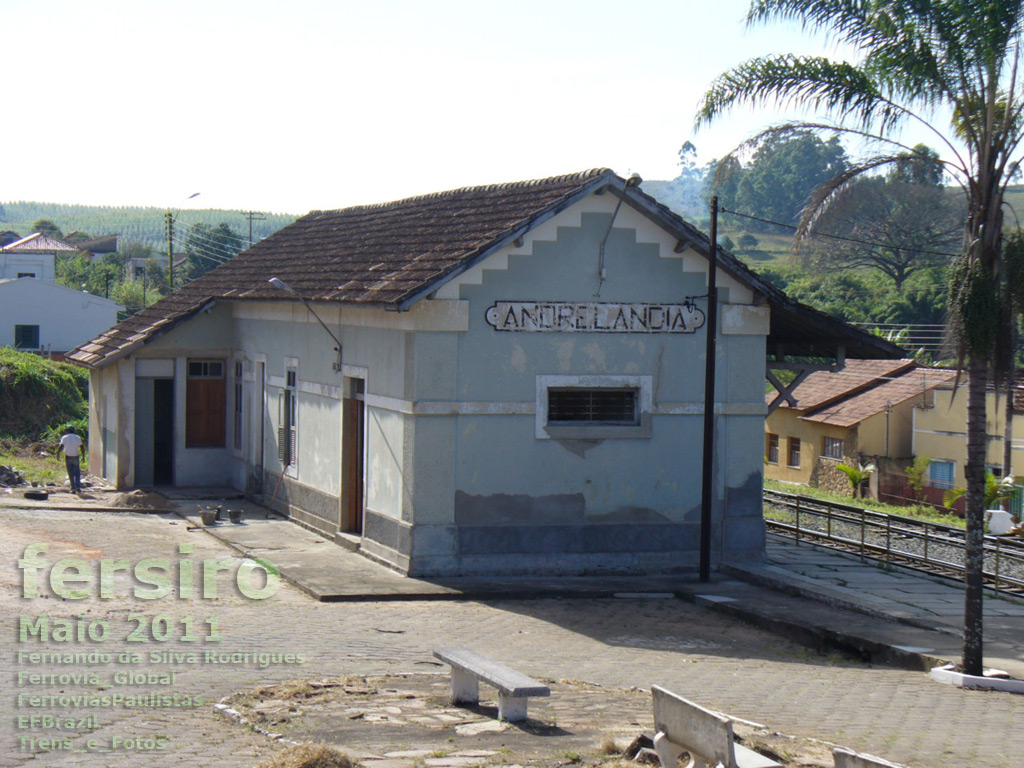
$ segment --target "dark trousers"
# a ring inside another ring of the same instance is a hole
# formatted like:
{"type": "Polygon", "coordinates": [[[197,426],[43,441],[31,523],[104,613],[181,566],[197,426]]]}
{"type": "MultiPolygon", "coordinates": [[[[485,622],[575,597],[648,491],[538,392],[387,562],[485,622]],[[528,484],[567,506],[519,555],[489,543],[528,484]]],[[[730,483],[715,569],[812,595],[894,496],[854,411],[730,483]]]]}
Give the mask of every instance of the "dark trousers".
{"type": "Polygon", "coordinates": [[[65,456],[66,467],[71,486],[72,492],[78,493],[81,489],[81,478],[80,457],[76,456],[65,456]]]}

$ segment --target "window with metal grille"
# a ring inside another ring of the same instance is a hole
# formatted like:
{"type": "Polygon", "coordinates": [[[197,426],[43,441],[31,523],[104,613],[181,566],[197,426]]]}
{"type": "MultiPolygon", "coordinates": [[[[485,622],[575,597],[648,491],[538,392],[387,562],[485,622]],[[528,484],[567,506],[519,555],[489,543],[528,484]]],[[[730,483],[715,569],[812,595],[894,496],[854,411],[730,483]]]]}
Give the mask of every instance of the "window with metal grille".
{"type": "Polygon", "coordinates": [[[582,425],[587,424],[635,426],[639,424],[638,403],[638,390],[634,388],[549,388],[548,393],[548,423],[556,425],[582,425]]]}
{"type": "Polygon", "coordinates": [[[279,402],[278,455],[284,470],[294,469],[297,459],[297,371],[293,369],[286,369],[286,386],[281,392],[279,402]]]}
{"type": "Polygon", "coordinates": [[[14,347],[17,349],[39,349],[40,327],[37,325],[14,325],[14,347]]]}
{"type": "Polygon", "coordinates": [[[787,466],[794,468],[800,468],[801,439],[794,437],[788,437],[788,453],[787,466]]]}
{"type": "Polygon", "coordinates": [[[840,460],[844,459],[843,451],[844,447],[844,443],[842,439],[831,437],[823,437],[823,445],[822,456],[828,458],[840,460]]]}
{"type": "Polygon", "coordinates": [[[779,463],[779,450],[780,446],[779,435],[770,433],[766,434],[766,458],[768,463],[777,464],[779,463]]]}

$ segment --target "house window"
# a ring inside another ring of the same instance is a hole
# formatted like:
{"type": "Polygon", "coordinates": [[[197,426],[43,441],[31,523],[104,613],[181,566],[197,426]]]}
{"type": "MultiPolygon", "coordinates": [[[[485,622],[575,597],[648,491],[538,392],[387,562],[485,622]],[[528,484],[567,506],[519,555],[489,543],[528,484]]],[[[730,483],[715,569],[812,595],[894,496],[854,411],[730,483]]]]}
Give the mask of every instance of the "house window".
{"type": "Polygon", "coordinates": [[[779,452],[780,444],[779,435],[770,433],[766,434],[766,458],[768,463],[775,464],[779,464],[779,452]]]}
{"type": "Polygon", "coordinates": [[[186,403],[186,447],[224,447],[226,428],[226,385],[224,360],[189,360],[187,366],[186,403]]]}
{"type": "Polygon", "coordinates": [[[31,272],[20,272],[16,274],[18,279],[27,278],[35,278],[37,273],[31,272]]]}
{"type": "Polygon", "coordinates": [[[826,458],[841,460],[844,458],[843,449],[844,451],[844,442],[841,438],[827,437],[823,437],[823,443],[822,456],[826,458]]]}
{"type": "Polygon", "coordinates": [[[638,400],[639,391],[633,388],[553,388],[548,390],[548,423],[553,425],[566,424],[627,425],[639,425],[638,400]]]}
{"type": "Polygon", "coordinates": [[[582,439],[605,438],[648,438],[651,433],[651,377],[606,375],[594,376],[543,375],[537,377],[537,438],[542,439],[577,438],[582,439]]]}
{"type": "Polygon", "coordinates": [[[955,462],[947,460],[940,460],[932,459],[929,465],[929,481],[932,487],[943,489],[950,489],[954,487],[955,477],[955,462]]]}
{"type": "Polygon", "coordinates": [[[787,466],[794,468],[800,468],[801,439],[789,436],[788,442],[787,466]]]}
{"type": "Polygon", "coordinates": [[[14,325],[14,347],[17,349],[38,349],[40,336],[39,331],[39,325],[14,325]]]}
{"type": "Polygon", "coordinates": [[[236,361],[234,365],[233,394],[233,446],[235,450],[242,450],[243,413],[243,361],[236,361]]]}
{"type": "Polygon", "coordinates": [[[281,393],[279,403],[278,456],[284,469],[295,466],[297,457],[297,370],[289,368],[286,373],[286,385],[281,393]]]}

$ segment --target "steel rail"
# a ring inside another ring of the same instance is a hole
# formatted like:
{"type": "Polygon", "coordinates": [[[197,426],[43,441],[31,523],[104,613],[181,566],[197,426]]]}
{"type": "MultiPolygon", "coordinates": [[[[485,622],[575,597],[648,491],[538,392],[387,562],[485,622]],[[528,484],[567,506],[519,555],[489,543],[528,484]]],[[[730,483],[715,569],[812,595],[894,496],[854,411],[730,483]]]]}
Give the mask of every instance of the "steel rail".
{"type": "MultiPolygon", "coordinates": [[[[963,557],[966,533],[959,528],[798,495],[765,490],[764,503],[789,514],[790,520],[765,519],[768,529],[793,537],[797,542],[804,539],[879,561],[931,574],[962,580],[964,576],[963,557]]],[[[987,535],[984,540],[985,566],[983,577],[987,586],[998,591],[1019,596],[1024,594],[1024,541],[987,535]]]]}

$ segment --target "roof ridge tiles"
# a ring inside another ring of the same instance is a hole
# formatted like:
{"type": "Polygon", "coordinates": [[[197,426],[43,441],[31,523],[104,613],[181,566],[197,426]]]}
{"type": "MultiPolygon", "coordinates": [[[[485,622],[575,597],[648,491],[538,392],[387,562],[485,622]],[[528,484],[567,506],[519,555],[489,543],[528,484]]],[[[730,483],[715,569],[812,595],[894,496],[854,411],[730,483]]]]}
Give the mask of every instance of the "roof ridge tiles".
{"type": "Polygon", "coordinates": [[[581,183],[606,174],[615,175],[611,169],[598,167],[575,173],[515,182],[506,182],[488,185],[467,186],[443,191],[413,196],[391,201],[358,205],[335,209],[321,209],[310,211],[307,216],[329,215],[344,212],[367,211],[376,211],[435,200],[444,200],[470,193],[481,193],[490,194],[503,191],[524,190],[542,186],[553,186],[571,182],[581,183]]]}

